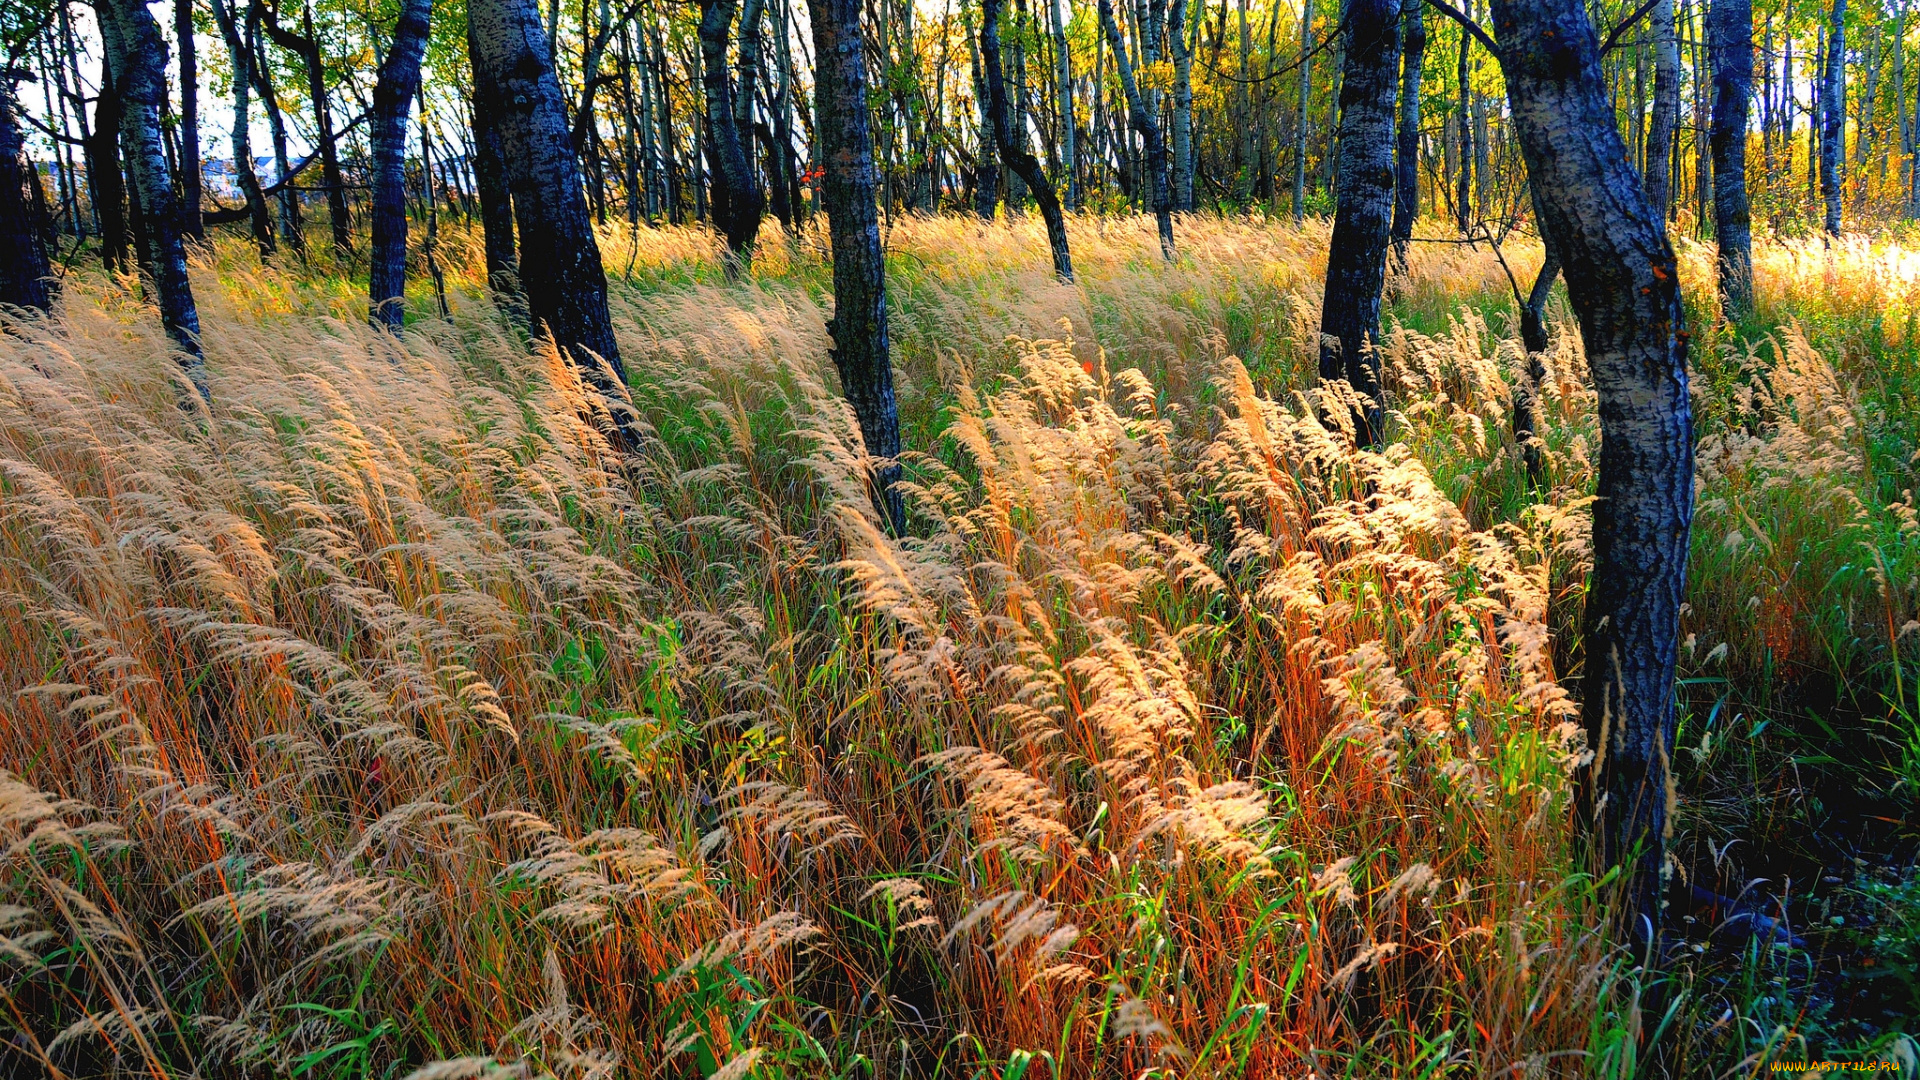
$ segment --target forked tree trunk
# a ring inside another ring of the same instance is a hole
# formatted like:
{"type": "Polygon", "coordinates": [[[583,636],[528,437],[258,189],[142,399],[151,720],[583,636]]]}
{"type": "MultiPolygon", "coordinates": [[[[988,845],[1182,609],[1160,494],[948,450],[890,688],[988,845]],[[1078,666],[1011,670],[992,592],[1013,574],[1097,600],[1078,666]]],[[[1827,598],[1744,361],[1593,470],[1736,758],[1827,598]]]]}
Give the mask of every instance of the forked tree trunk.
{"type": "Polygon", "coordinates": [[[1680,67],[1673,0],[1658,0],[1648,17],[1652,20],[1655,64],[1652,113],[1645,146],[1645,186],[1649,202],[1664,218],[1671,199],[1671,178],[1672,152],[1680,105],[1680,67]]]}
{"type": "Polygon", "coordinates": [[[1394,151],[1395,92],[1400,59],[1399,0],[1348,0],[1340,105],[1342,118],[1338,146],[1335,219],[1330,239],[1320,336],[1319,375],[1323,381],[1345,380],[1364,401],[1354,408],[1352,418],[1358,446],[1377,446],[1384,434],[1380,363],[1376,349],[1395,186],[1394,151]]]}
{"type": "Polygon", "coordinates": [[[6,71],[0,71],[0,305],[49,311],[51,301],[48,285],[50,270],[41,222],[35,208],[39,203],[27,186],[40,184],[31,160],[26,158],[24,136],[16,117],[17,104],[14,85],[6,71]]]}
{"type": "Polygon", "coordinates": [[[1560,257],[1599,401],[1603,437],[1592,527],[1594,563],[1585,617],[1584,715],[1594,757],[1582,799],[1606,859],[1625,868],[1627,910],[1637,934],[1658,935],[1672,792],[1673,692],[1678,614],[1684,593],[1693,495],[1693,444],[1686,357],[1676,260],[1660,215],[1647,200],[1618,127],[1602,73],[1597,36],[1579,0],[1493,0],[1492,10],[1515,129],[1537,198],[1542,229],[1560,257]]]}
{"type": "Polygon", "coordinates": [[[550,64],[546,33],[533,0],[468,0],[469,41],[478,101],[498,103],[494,116],[511,191],[520,247],[519,269],[531,324],[537,334],[550,337],[604,401],[615,424],[609,438],[620,450],[636,448],[640,439],[608,310],[606,278],[572,149],[563,96],[550,64]]]}
{"type": "Polygon", "coordinates": [[[158,25],[141,0],[103,0],[97,7],[102,31],[122,104],[120,134],[129,166],[135,204],[144,225],[147,259],[163,327],[180,352],[179,362],[187,378],[202,399],[210,402],[196,306],[189,281],[172,175],[168,169],[160,123],[161,107],[166,98],[164,73],[166,48],[158,25]]]}
{"type": "Polygon", "coordinates": [[[251,72],[253,61],[238,21],[238,13],[223,0],[212,0],[212,9],[229,51],[233,100],[233,119],[230,140],[233,170],[244,197],[253,238],[263,259],[272,254],[277,246],[263,190],[254,168],[250,137],[251,125],[250,108],[253,80],[251,72]]]}
{"type": "Polygon", "coordinates": [[[899,478],[900,431],[890,363],[884,255],[881,246],[876,198],[878,182],[868,121],[868,91],[860,29],[860,0],[809,0],[816,64],[815,128],[821,140],[824,208],[828,216],[833,262],[834,314],[827,327],[833,341],[831,352],[844,390],[859,422],[865,450],[879,462],[871,479],[873,501],[889,531],[897,534],[905,527],[904,503],[895,485],[899,478]]]}
{"type": "Polygon", "coordinates": [[[1742,318],[1751,311],[1753,283],[1750,212],[1745,173],[1746,132],[1753,73],[1752,23],[1751,0],[1714,0],[1707,17],[1714,93],[1711,140],[1712,144],[1715,230],[1718,243],[1718,281],[1724,313],[1729,320],[1742,318]]]}
{"type": "Polygon", "coordinates": [[[1421,78],[1427,40],[1423,0],[1404,0],[1401,9],[1403,48],[1396,155],[1395,159],[1396,177],[1394,207],[1390,231],[1396,265],[1402,273],[1407,269],[1409,244],[1420,207],[1418,156],[1421,132],[1421,78]]]}
{"type": "MultiPolygon", "coordinates": [[[[1145,146],[1145,155],[1162,255],[1169,262],[1176,256],[1172,226],[1170,179],[1168,175],[1168,152],[1157,117],[1157,109],[1150,108],[1135,77],[1121,30],[1113,12],[1111,0],[1098,0],[1100,18],[1106,33],[1127,102],[1132,129],[1140,135],[1145,146]]],[[[1152,56],[1151,51],[1143,48],[1143,55],[1152,56]]]]}
{"type": "Polygon", "coordinates": [[[1046,225],[1055,270],[1061,281],[1073,281],[1073,270],[1062,209],[1054,188],[1038,160],[1015,140],[1001,61],[999,27],[1002,0],[981,0],[982,19],[980,42],[987,94],[987,110],[991,118],[994,139],[1001,159],[1023,179],[1039,206],[1046,225]]]}
{"type": "Polygon", "coordinates": [[[1819,164],[1819,186],[1825,209],[1824,228],[1829,237],[1839,237],[1842,225],[1841,152],[1845,119],[1845,16],[1847,0],[1833,0],[1830,25],[1825,52],[1827,58],[1823,72],[1820,108],[1821,118],[1819,164]]]}
{"type": "Polygon", "coordinates": [[[273,41],[301,58],[307,81],[308,95],[311,103],[322,168],[322,183],[325,188],[329,211],[331,239],[336,251],[344,256],[352,250],[351,221],[332,123],[322,57],[312,21],[311,4],[303,10],[302,34],[295,34],[282,28],[273,12],[268,13],[264,25],[273,41]]]}
{"type": "Polygon", "coordinates": [[[377,325],[396,332],[404,325],[408,229],[406,212],[405,153],[409,113],[420,84],[420,70],[428,32],[432,0],[402,0],[399,19],[379,72],[373,95],[371,146],[372,169],[371,238],[369,285],[370,318],[377,325]]]}
{"type": "MultiPolygon", "coordinates": [[[[765,198],[747,153],[745,140],[735,117],[735,96],[727,62],[728,43],[739,0],[701,0],[701,17],[698,27],[711,168],[712,217],[729,246],[729,273],[735,273],[751,259],[751,250],[764,213],[765,198]]],[[[749,0],[750,7],[757,13],[760,4],[749,0]]],[[[743,29],[743,44],[748,35],[743,29]]]]}

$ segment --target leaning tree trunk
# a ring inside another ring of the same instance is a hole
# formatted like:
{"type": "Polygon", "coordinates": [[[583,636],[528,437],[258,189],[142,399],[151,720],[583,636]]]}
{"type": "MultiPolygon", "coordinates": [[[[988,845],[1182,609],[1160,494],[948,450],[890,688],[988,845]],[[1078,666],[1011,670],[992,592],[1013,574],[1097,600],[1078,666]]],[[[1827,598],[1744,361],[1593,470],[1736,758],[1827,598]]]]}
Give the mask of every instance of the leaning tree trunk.
{"type": "Polygon", "coordinates": [[[1149,107],[1136,80],[1119,24],[1115,18],[1110,0],[1099,0],[1099,16],[1105,30],[1127,102],[1132,128],[1143,140],[1162,255],[1169,262],[1176,256],[1171,213],[1171,187],[1168,172],[1168,153],[1155,110],[1149,107]]]}
{"type": "Polygon", "coordinates": [[[1673,0],[1657,0],[1649,16],[1653,20],[1655,68],[1652,113],[1645,146],[1645,188],[1648,200],[1656,211],[1665,216],[1671,200],[1672,147],[1680,109],[1680,67],[1673,0]]]}
{"type": "Polygon", "coordinates": [[[181,352],[180,363],[186,377],[203,400],[210,401],[196,308],[187,271],[185,246],[181,236],[172,175],[166,159],[160,121],[161,108],[166,99],[164,71],[166,48],[158,25],[141,0],[102,0],[98,7],[102,31],[121,100],[121,141],[128,161],[135,206],[143,222],[147,254],[163,328],[181,352]]]}
{"type": "Polygon", "coordinates": [[[608,438],[621,450],[638,447],[641,436],[625,385],[625,374],[608,312],[606,279],[571,144],[563,96],[552,69],[545,31],[533,0],[469,0],[469,37],[478,101],[499,103],[494,116],[509,180],[520,245],[519,267],[531,325],[552,340],[580,371],[584,381],[602,397],[614,424],[608,438]]]}
{"type": "Polygon", "coordinates": [[[404,296],[408,234],[405,180],[405,143],[411,104],[420,87],[420,70],[428,32],[432,0],[403,0],[394,34],[379,72],[373,95],[371,143],[371,241],[369,279],[370,319],[377,325],[397,333],[404,324],[405,307],[404,296]]]}
{"type": "Polygon", "coordinates": [[[1594,563],[1585,617],[1586,670],[1583,707],[1593,759],[1582,802],[1607,860],[1626,869],[1626,904],[1636,933],[1651,939],[1658,931],[1673,786],[1670,765],[1674,734],[1673,686],[1679,609],[1684,595],[1693,491],[1692,423],[1677,265],[1662,217],[1647,200],[1617,125],[1601,67],[1598,38],[1579,0],[1493,0],[1492,11],[1516,134],[1537,196],[1541,226],[1561,258],[1570,301],[1579,322],[1599,405],[1603,436],[1592,528],[1594,563]]]}
{"type": "Polygon", "coordinates": [[[1845,15],[1847,0],[1833,0],[1831,23],[1827,39],[1820,108],[1819,186],[1825,209],[1824,229],[1831,238],[1840,236],[1842,221],[1842,185],[1840,153],[1845,121],[1845,15]]]}
{"type": "Polygon", "coordinates": [[[50,309],[51,301],[48,285],[50,270],[41,221],[35,209],[41,201],[32,197],[27,185],[40,183],[33,164],[25,155],[24,135],[16,119],[15,85],[5,71],[0,71],[0,306],[35,309],[44,312],[50,309]]]}
{"type": "MultiPolygon", "coordinates": [[[[736,273],[751,260],[751,252],[764,212],[765,198],[748,156],[739,125],[735,122],[734,93],[727,62],[728,41],[739,0],[701,0],[701,18],[698,26],[709,145],[712,160],[711,177],[712,216],[729,246],[729,273],[736,273]]],[[[760,5],[749,0],[756,13],[760,5]]]]}
{"type": "Polygon", "coordinates": [[[1750,212],[1745,173],[1746,132],[1753,73],[1752,22],[1751,0],[1715,0],[1706,17],[1714,90],[1711,139],[1712,143],[1715,232],[1718,243],[1718,278],[1724,316],[1730,320],[1741,318],[1751,311],[1753,282],[1750,212]]]}
{"type": "Polygon", "coordinates": [[[1408,266],[1408,249],[1420,207],[1418,156],[1421,132],[1421,77],[1427,40],[1423,0],[1405,0],[1401,9],[1403,49],[1396,156],[1395,161],[1396,177],[1394,207],[1390,233],[1396,267],[1404,273],[1408,266]]]}
{"type": "Polygon", "coordinates": [[[1038,160],[1015,139],[1001,61],[999,25],[1002,0],[981,0],[982,20],[980,43],[987,94],[987,107],[999,156],[1026,184],[1040,207],[1046,226],[1056,274],[1063,281],[1072,282],[1073,271],[1067,233],[1061,206],[1054,188],[1038,160]]]}
{"type": "Polygon", "coordinates": [[[1348,0],[1340,105],[1342,117],[1338,146],[1335,219],[1330,239],[1320,336],[1319,377],[1324,381],[1345,380],[1360,398],[1351,415],[1357,446],[1377,446],[1385,434],[1380,365],[1376,347],[1395,187],[1394,150],[1395,91],[1400,57],[1399,0],[1348,0]]]}
{"type": "Polygon", "coordinates": [[[303,33],[295,34],[281,27],[274,12],[267,12],[264,25],[273,41],[301,58],[316,127],[315,135],[321,157],[322,176],[329,208],[331,239],[336,251],[344,256],[352,250],[351,219],[345,196],[345,184],[340,165],[324,76],[324,64],[313,26],[311,4],[303,10],[303,33]]]}
{"type": "Polygon", "coordinates": [[[823,203],[828,216],[833,261],[834,313],[827,327],[834,344],[831,352],[845,392],[856,415],[867,454],[878,460],[872,476],[872,500],[889,530],[897,534],[905,527],[904,503],[896,485],[900,477],[900,432],[890,364],[884,256],[880,241],[876,196],[877,178],[868,120],[868,87],[862,54],[859,0],[809,0],[816,59],[816,109],[814,119],[823,154],[823,203]]]}

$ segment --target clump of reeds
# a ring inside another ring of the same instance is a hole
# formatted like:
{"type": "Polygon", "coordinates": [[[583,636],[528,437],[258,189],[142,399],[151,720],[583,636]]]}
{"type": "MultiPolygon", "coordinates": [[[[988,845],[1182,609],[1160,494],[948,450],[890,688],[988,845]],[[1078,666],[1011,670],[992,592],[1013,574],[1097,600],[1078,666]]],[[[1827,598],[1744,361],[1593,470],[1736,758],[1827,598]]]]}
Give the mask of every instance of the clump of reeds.
{"type": "MultiPolygon", "coordinates": [[[[1323,231],[1196,218],[1170,271],[1140,220],[1078,222],[1079,288],[1050,283],[1037,224],[907,219],[891,226],[913,530],[892,540],[872,520],[857,436],[826,362],[822,251],[815,231],[768,239],[747,282],[725,284],[705,233],[613,230],[605,239],[618,332],[652,438],[631,460],[610,455],[569,365],[526,340],[484,297],[475,253],[449,239],[453,313],[389,338],[366,327],[338,286],[224,243],[195,268],[215,405],[185,416],[158,325],[120,283],[70,278],[56,320],[11,323],[0,340],[0,807],[3,1060],[61,1075],[277,1072],[400,1062],[420,1075],[837,1075],[853,1069],[961,1076],[1042,1054],[1058,1075],[1299,1075],[1312,1069],[1566,1073],[1629,1018],[1631,993],[1572,841],[1569,776],[1580,749],[1553,642],[1587,557],[1582,513],[1595,437],[1576,339],[1563,332],[1547,362],[1549,485],[1530,487],[1508,431],[1517,346],[1462,303],[1498,293],[1505,279],[1490,252],[1417,250],[1387,355],[1401,445],[1368,453],[1323,425],[1308,352],[1323,231]]],[[[1750,474],[1798,446],[1774,431],[1770,449],[1726,442],[1750,474]]],[[[1796,427],[1845,468],[1844,423],[1796,427]]],[[[1791,343],[1810,390],[1774,389],[1761,411],[1829,391],[1791,343]]]]}

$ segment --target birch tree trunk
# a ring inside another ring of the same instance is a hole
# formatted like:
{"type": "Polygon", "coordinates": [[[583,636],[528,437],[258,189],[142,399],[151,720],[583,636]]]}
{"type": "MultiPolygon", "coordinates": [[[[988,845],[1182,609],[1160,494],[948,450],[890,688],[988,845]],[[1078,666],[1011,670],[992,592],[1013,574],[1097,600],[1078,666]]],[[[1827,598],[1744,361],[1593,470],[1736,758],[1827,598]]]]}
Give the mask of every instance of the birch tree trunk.
{"type": "Polygon", "coordinates": [[[1001,159],[1023,179],[1041,210],[1046,225],[1055,272],[1062,281],[1072,282],[1073,271],[1063,213],[1053,186],[1037,159],[1015,140],[1009,113],[1008,95],[1002,73],[999,27],[1002,0],[981,0],[980,50],[983,63],[988,100],[987,108],[992,120],[994,139],[1001,159]]]}
{"type": "Polygon", "coordinates": [[[1297,64],[1299,68],[1297,95],[1298,99],[1294,144],[1294,163],[1292,205],[1292,214],[1296,227],[1304,222],[1304,203],[1307,168],[1307,154],[1312,78],[1311,52],[1313,12],[1315,0],[1302,0],[1302,10],[1297,64]]]}
{"type": "MultiPolygon", "coordinates": [[[[744,138],[735,116],[735,96],[727,65],[728,43],[739,0],[701,0],[701,17],[698,28],[702,64],[701,69],[711,159],[711,200],[713,220],[729,246],[729,274],[737,274],[751,262],[751,250],[764,213],[765,197],[746,151],[744,138]]],[[[760,11],[759,0],[748,0],[753,13],[760,11]]],[[[743,46],[749,36],[743,28],[743,46]]]]}
{"type": "Polygon", "coordinates": [[[308,96],[312,105],[316,139],[321,159],[322,179],[329,210],[331,240],[335,250],[343,256],[352,251],[351,216],[333,128],[323,59],[313,26],[311,4],[303,9],[302,33],[296,34],[280,26],[274,11],[267,11],[264,27],[275,43],[300,57],[306,78],[308,96]]]}
{"type": "Polygon", "coordinates": [[[1427,37],[1422,0],[1404,0],[1401,7],[1403,42],[1398,127],[1395,165],[1396,173],[1394,209],[1390,230],[1395,262],[1401,273],[1406,271],[1412,230],[1420,209],[1418,153],[1421,133],[1421,83],[1427,37]]]}
{"type": "Polygon", "coordinates": [[[472,119],[475,151],[473,164],[482,225],[489,289],[524,321],[526,313],[518,277],[513,201],[503,143],[496,119],[505,107],[494,92],[494,82],[484,76],[477,61],[481,51],[473,40],[473,24],[469,21],[468,45],[473,82],[472,119]]]}
{"type": "Polygon", "coordinates": [[[1076,128],[1070,47],[1067,32],[1070,17],[1068,0],[1050,0],[1051,26],[1054,41],[1061,151],[1061,168],[1067,189],[1066,208],[1077,212],[1081,206],[1077,161],[1076,128]]]}
{"type": "MultiPolygon", "coordinates": [[[[1168,154],[1157,119],[1157,107],[1151,109],[1136,80],[1119,25],[1114,16],[1111,0],[1098,0],[1100,17],[1115,58],[1117,70],[1127,102],[1132,126],[1143,140],[1155,215],[1163,258],[1171,262],[1175,253],[1171,213],[1171,196],[1168,172],[1168,154]]],[[[1142,54],[1150,64],[1156,57],[1143,42],[1142,54]]],[[[1152,30],[1146,30],[1142,36],[1150,35],[1152,30]]]]}
{"type": "Polygon", "coordinates": [[[1750,313],[1752,302],[1752,265],[1749,205],[1745,173],[1746,134],[1753,62],[1751,0],[1714,0],[1707,17],[1714,95],[1712,130],[1715,230],[1718,243],[1718,275],[1720,295],[1726,317],[1732,321],[1750,313]]]}
{"type": "Polygon", "coordinates": [[[609,439],[617,449],[633,449],[642,439],[625,385],[625,373],[608,311],[606,278],[572,149],[563,96],[548,59],[551,54],[534,0],[469,0],[469,41],[479,101],[499,103],[494,116],[512,195],[520,248],[519,267],[531,325],[542,336],[550,337],[602,399],[610,415],[609,439]]]}
{"type": "Polygon", "coordinates": [[[1395,186],[1395,94],[1400,59],[1399,0],[1348,0],[1340,105],[1341,119],[1335,192],[1336,210],[1330,241],[1320,334],[1319,375],[1323,382],[1344,380],[1361,399],[1351,412],[1357,446],[1377,446],[1384,437],[1384,416],[1377,339],[1395,186]]]}
{"type": "Polygon", "coordinates": [[[1585,617],[1586,672],[1583,705],[1594,761],[1583,779],[1583,804],[1607,861],[1625,868],[1627,909],[1635,933],[1648,940],[1658,937],[1673,786],[1669,761],[1674,743],[1673,687],[1679,608],[1684,596],[1693,489],[1693,438],[1677,264],[1661,216],[1649,205],[1618,127],[1602,74],[1596,34],[1579,0],[1493,0],[1492,10],[1516,133],[1538,201],[1541,227],[1559,255],[1596,389],[1603,434],[1592,534],[1595,559],[1585,617]]]}
{"type": "Polygon", "coordinates": [[[181,183],[181,230],[185,236],[196,241],[204,239],[204,225],[202,217],[203,183],[199,138],[198,76],[193,19],[193,0],[174,0],[175,36],[179,51],[179,83],[181,102],[179,133],[181,145],[180,165],[181,183]]]}
{"type": "Polygon", "coordinates": [[[179,362],[187,379],[202,400],[210,403],[197,311],[188,275],[172,176],[167,166],[160,122],[161,107],[166,97],[164,74],[166,49],[159,27],[142,0],[100,0],[97,10],[121,105],[120,138],[128,162],[135,206],[145,224],[146,260],[152,270],[154,291],[163,328],[180,352],[179,362]]]}
{"type": "Polygon", "coordinates": [[[406,134],[411,106],[420,84],[420,68],[426,44],[432,0],[403,0],[396,29],[379,70],[374,90],[371,140],[372,152],[371,244],[369,278],[370,319],[376,324],[396,333],[404,324],[404,294],[408,233],[404,171],[406,134]]]}
{"type": "Polygon", "coordinates": [[[1672,151],[1680,106],[1680,66],[1673,0],[1658,0],[1650,13],[1654,35],[1654,63],[1653,104],[1645,151],[1645,185],[1649,202],[1665,217],[1672,195],[1671,169],[1672,151]]]}
{"type": "Polygon", "coordinates": [[[1828,236],[1838,238],[1842,223],[1842,167],[1841,154],[1845,116],[1845,15],[1847,0],[1833,0],[1830,27],[1827,37],[1821,95],[1820,154],[1819,187],[1825,210],[1824,228],[1828,236]]]}
{"type": "Polygon", "coordinates": [[[244,197],[253,238],[263,259],[273,254],[277,247],[262,187],[255,172],[250,139],[250,112],[253,60],[236,17],[237,13],[223,0],[212,0],[211,7],[229,50],[234,114],[230,142],[233,170],[244,197]]]}
{"type": "Polygon", "coordinates": [[[1191,75],[1192,61],[1191,41],[1187,31],[1187,0],[1173,0],[1169,20],[1169,42],[1174,66],[1173,109],[1173,208],[1183,213],[1195,210],[1194,191],[1193,121],[1192,114],[1193,95],[1191,75]]]}
{"type": "Polygon", "coordinates": [[[816,127],[823,148],[823,196],[833,257],[834,313],[827,327],[833,341],[831,355],[858,422],[866,451],[874,460],[871,495],[886,528],[897,535],[905,526],[904,503],[895,485],[901,474],[897,460],[901,449],[898,416],[891,371],[884,255],[880,241],[876,196],[878,184],[868,117],[868,88],[859,27],[860,0],[809,0],[816,64],[816,127]]]}

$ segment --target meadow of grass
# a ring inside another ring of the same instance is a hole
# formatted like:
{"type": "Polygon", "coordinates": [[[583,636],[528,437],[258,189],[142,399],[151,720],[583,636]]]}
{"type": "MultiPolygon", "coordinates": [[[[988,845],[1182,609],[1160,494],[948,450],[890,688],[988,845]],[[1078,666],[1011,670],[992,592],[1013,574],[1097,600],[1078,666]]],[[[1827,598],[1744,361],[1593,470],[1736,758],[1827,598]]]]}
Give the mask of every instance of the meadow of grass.
{"type": "MultiPolygon", "coordinates": [[[[827,361],[825,234],[765,239],[750,276],[729,283],[705,231],[612,229],[603,237],[617,331],[649,442],[631,458],[610,455],[571,368],[524,337],[488,299],[471,237],[443,242],[452,317],[417,316],[398,340],[366,326],[362,287],[325,257],[264,267],[237,238],[202,253],[195,271],[214,407],[189,416],[159,327],[131,282],[71,271],[54,320],[7,317],[0,356],[0,1072],[70,1076],[998,1077],[1726,1074],[1811,1055],[1876,1055],[1909,1063],[1920,978],[1911,816],[1920,785],[1919,254],[1889,242],[1760,245],[1757,315],[1726,327],[1711,308],[1711,251],[1686,248],[1702,467],[1683,675],[1677,878],[1791,925],[1788,935],[1724,933],[1723,916],[1677,904],[1664,976],[1606,934],[1608,891],[1579,844],[1572,795],[1583,746],[1572,697],[1597,425],[1577,338],[1561,306],[1542,396],[1547,482],[1534,485],[1511,437],[1512,382],[1523,369],[1506,271],[1489,247],[1420,246],[1389,302],[1390,447],[1361,453],[1319,423],[1313,373],[1326,226],[1203,217],[1182,223],[1179,263],[1163,266],[1145,220],[1084,217],[1073,226],[1078,285],[1053,281],[1039,223],[900,218],[886,224],[911,535],[884,536],[863,491],[858,436],[827,361]]],[[[1524,285],[1539,253],[1518,240],[1501,253],[1524,285]]]]}

